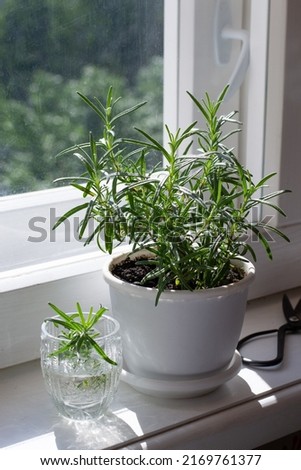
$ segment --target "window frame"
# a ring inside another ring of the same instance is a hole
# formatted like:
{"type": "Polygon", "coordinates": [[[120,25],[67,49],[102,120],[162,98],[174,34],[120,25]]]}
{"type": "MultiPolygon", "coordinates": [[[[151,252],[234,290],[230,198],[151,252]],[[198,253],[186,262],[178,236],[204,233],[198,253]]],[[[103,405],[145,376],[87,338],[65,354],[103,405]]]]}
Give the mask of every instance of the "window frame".
{"type": "MultiPolygon", "coordinates": [[[[249,0],[249,21],[251,44],[251,64],[247,79],[242,89],[242,119],[247,130],[242,146],[244,153],[244,162],[254,175],[258,179],[269,173],[277,172],[268,191],[279,189],[281,176],[282,151],[281,144],[282,138],[283,106],[285,71],[287,0],[249,0]]],[[[278,239],[272,244],[273,256],[273,261],[268,260],[262,250],[258,250],[258,259],[256,265],[256,281],[250,291],[250,298],[260,297],[300,286],[301,268],[299,260],[301,245],[301,223],[291,223],[282,217],[275,217],[273,223],[286,233],[290,240],[290,243],[278,239]]],[[[261,217],[267,216],[270,211],[263,211],[261,217]]],[[[293,198],[293,194],[283,196],[293,198]]]]}
{"type": "MultiPolygon", "coordinates": [[[[0,368],[39,357],[39,347],[38,343],[40,322],[48,315],[47,302],[51,300],[66,309],[72,309],[75,301],[80,301],[85,308],[102,303],[110,308],[109,291],[102,278],[102,263],[107,256],[98,251],[87,253],[83,252],[74,256],[6,272],[0,276],[1,321],[5,327],[0,334],[0,345],[4,352],[1,356],[0,368]]],[[[272,137],[273,131],[281,129],[281,112],[275,113],[275,109],[271,106],[273,99],[283,88],[281,77],[276,80],[272,73],[276,58],[284,66],[284,48],[279,49],[281,56],[275,54],[276,47],[279,47],[279,28],[282,24],[280,38],[285,36],[285,20],[282,16],[287,2],[282,0],[249,0],[244,19],[251,29],[251,64],[247,79],[236,99],[240,101],[243,109],[242,118],[248,131],[240,142],[240,152],[243,160],[259,179],[265,171],[275,167],[277,172],[280,167],[281,156],[278,144],[276,161],[268,157],[275,151],[275,142],[272,137]],[[251,104],[259,103],[255,113],[251,104]],[[269,131],[265,126],[269,119],[269,131]],[[258,18],[261,18],[261,25],[259,29],[258,18]],[[258,119],[258,114],[262,116],[262,120],[258,119]],[[254,151],[254,141],[257,146],[254,151]],[[252,34],[256,27],[256,34],[252,34]]],[[[196,85],[195,72],[197,49],[194,44],[196,28],[190,26],[197,7],[197,0],[165,0],[165,14],[164,121],[176,128],[193,116],[192,107],[179,98],[184,90],[189,89],[194,91],[196,85]]],[[[301,273],[301,269],[297,254],[301,247],[301,232],[299,224],[284,228],[292,241],[290,245],[280,240],[274,244],[274,259],[272,263],[266,259],[266,255],[259,250],[256,266],[257,279],[250,293],[250,299],[297,286],[301,273]],[[284,272],[286,276],[278,276],[284,272]]],[[[30,196],[24,195],[18,203],[20,207],[33,207],[41,202],[40,194],[31,194],[30,196]]],[[[57,195],[56,203],[65,202],[67,193],[70,204],[79,196],[71,196],[67,189],[61,192],[61,198],[57,195]]]]}
{"type": "Polygon", "coordinates": [[[3,228],[8,227],[0,232],[0,244],[8,247],[12,246],[11,250],[7,249],[2,256],[2,265],[0,271],[0,293],[5,290],[3,283],[5,279],[5,286],[10,288],[10,280],[13,289],[13,279],[18,279],[19,286],[25,286],[28,281],[23,277],[33,273],[43,265],[47,268],[61,265],[63,260],[70,258],[70,262],[73,263],[72,258],[80,257],[84,254],[89,256],[91,251],[96,251],[95,245],[91,244],[83,253],[83,241],[79,241],[76,236],[76,224],[79,220],[79,216],[64,224],[55,231],[51,229],[58,217],[71,208],[82,203],[82,198],[76,189],[69,186],[14,195],[5,196],[0,198],[0,218],[3,228]],[[23,256],[22,260],[12,264],[9,259],[13,257],[23,256]],[[55,243],[56,251],[51,250],[55,243]],[[25,283],[22,284],[22,277],[25,283]]]}

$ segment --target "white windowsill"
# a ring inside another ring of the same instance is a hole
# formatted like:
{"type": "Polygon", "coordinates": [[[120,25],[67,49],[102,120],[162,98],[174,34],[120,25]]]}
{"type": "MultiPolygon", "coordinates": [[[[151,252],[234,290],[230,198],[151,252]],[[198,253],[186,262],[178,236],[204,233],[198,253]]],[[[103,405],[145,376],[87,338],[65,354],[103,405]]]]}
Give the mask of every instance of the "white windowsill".
{"type": "MultiPolygon", "coordinates": [[[[236,377],[214,392],[203,397],[192,399],[171,400],[149,397],[135,391],[126,384],[122,384],[112,405],[111,411],[102,422],[85,425],[68,421],[58,417],[55,409],[45,391],[38,360],[0,370],[1,397],[0,406],[0,447],[14,446],[18,449],[92,449],[115,448],[150,449],[251,449],[300,429],[301,393],[301,368],[300,364],[301,344],[299,335],[291,335],[287,337],[284,362],[281,366],[267,369],[253,369],[243,368],[236,377]]],[[[282,295],[279,294],[250,302],[244,326],[243,335],[261,329],[275,328],[284,323],[281,304],[282,295]]],[[[270,339],[260,345],[253,346],[263,359],[269,353],[274,354],[274,344],[270,339]]],[[[294,305],[301,296],[301,288],[288,293],[294,305]]]]}
{"type": "Polygon", "coordinates": [[[99,271],[102,260],[107,256],[98,251],[83,254],[46,262],[42,263],[33,264],[29,266],[13,269],[0,273],[0,293],[15,291],[29,287],[76,276],[99,271]]]}

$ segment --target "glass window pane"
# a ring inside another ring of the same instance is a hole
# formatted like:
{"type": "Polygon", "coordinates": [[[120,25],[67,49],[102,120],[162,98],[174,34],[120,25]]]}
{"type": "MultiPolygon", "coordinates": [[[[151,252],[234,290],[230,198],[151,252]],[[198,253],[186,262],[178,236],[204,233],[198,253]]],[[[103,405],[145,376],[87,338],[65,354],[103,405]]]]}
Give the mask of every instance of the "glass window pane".
{"type": "MultiPolygon", "coordinates": [[[[117,96],[121,96],[120,109],[146,99],[149,104],[131,117],[135,122],[162,140],[163,36],[163,0],[0,0],[0,143],[0,195],[4,195],[54,187],[52,183],[55,178],[76,172],[74,158],[54,159],[55,155],[64,148],[77,143],[87,141],[89,130],[100,132],[91,113],[75,91],[104,99],[108,86],[112,84],[117,96]]],[[[130,136],[132,124],[127,121],[119,132],[125,136],[130,136]]]]}

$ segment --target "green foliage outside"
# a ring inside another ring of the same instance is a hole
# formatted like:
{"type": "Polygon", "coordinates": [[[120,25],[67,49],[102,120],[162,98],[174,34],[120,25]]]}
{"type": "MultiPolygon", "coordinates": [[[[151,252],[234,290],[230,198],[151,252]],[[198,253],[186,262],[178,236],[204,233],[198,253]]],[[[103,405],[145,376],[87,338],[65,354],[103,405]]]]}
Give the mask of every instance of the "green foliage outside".
{"type": "MultiPolygon", "coordinates": [[[[121,108],[130,107],[138,101],[146,100],[149,104],[135,114],[142,126],[162,141],[162,65],[163,5],[162,0],[74,0],[70,1],[54,0],[5,0],[0,3],[0,143],[0,195],[54,187],[52,181],[62,174],[78,173],[77,164],[73,158],[59,159],[54,157],[60,150],[88,138],[88,131],[92,130],[96,138],[102,136],[102,132],[92,112],[84,107],[76,92],[80,92],[93,98],[93,94],[104,99],[109,85],[122,97],[121,108]]],[[[133,135],[131,118],[123,120],[120,134],[133,135]]]]}

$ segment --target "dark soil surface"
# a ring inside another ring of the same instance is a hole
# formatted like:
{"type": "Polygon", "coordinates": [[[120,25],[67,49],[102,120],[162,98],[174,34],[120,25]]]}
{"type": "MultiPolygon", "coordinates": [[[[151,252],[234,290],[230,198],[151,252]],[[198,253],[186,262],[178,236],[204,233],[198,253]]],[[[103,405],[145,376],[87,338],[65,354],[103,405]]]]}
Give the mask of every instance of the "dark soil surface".
{"type": "MultiPolygon", "coordinates": [[[[153,265],[141,264],[141,261],[145,261],[147,264],[147,257],[141,257],[134,260],[127,258],[113,268],[112,274],[122,280],[130,283],[138,285],[142,285],[141,282],[146,275],[153,269],[153,265]]],[[[242,271],[234,268],[235,269],[231,269],[224,281],[222,285],[226,285],[241,280],[244,276],[242,271]]],[[[146,287],[157,287],[157,280],[156,278],[142,284],[146,287]]],[[[174,285],[169,285],[168,288],[171,289],[180,289],[174,285]]]]}
{"type": "MultiPolygon", "coordinates": [[[[153,266],[145,264],[138,264],[137,261],[141,262],[142,260],[147,262],[147,258],[141,257],[134,260],[127,258],[113,268],[112,273],[115,276],[127,282],[140,285],[142,280],[153,268],[153,266]]],[[[143,285],[147,287],[156,287],[157,283],[156,279],[149,281],[143,285]]]]}

